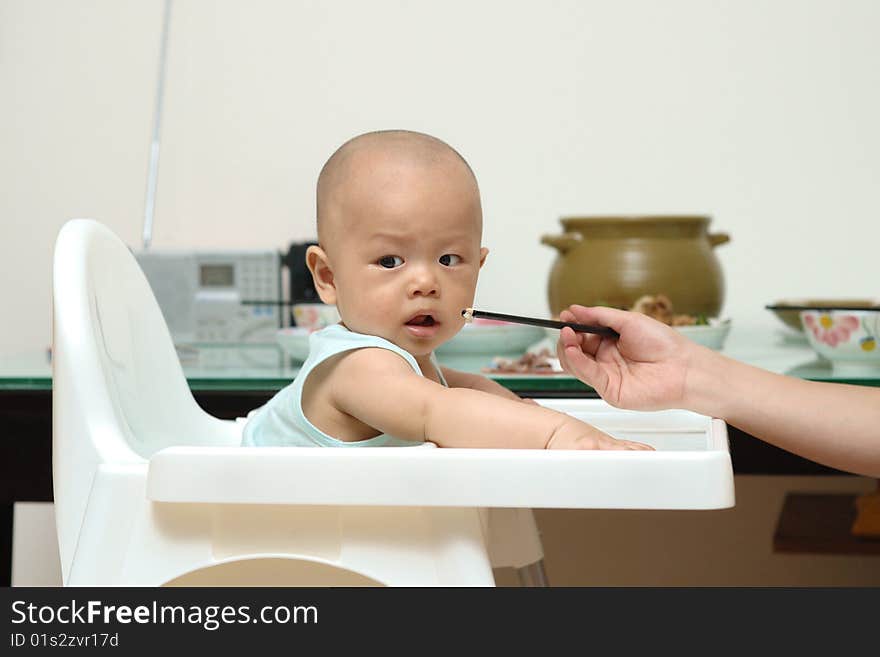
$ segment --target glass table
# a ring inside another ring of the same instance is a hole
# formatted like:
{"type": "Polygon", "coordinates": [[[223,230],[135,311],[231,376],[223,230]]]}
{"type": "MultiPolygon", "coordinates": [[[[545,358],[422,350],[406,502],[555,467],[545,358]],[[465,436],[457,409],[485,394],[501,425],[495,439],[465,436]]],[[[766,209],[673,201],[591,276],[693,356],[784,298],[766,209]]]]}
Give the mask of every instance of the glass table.
{"type": "MultiPolygon", "coordinates": [[[[192,391],[275,392],[292,382],[299,370],[299,363],[292,361],[277,345],[201,345],[179,350],[185,375],[192,391]]],[[[773,372],[815,381],[834,382],[880,387],[880,372],[844,377],[835,375],[829,363],[819,358],[804,338],[790,333],[757,329],[738,330],[733,328],[722,352],[735,359],[773,372]]],[[[454,364],[461,369],[484,374],[522,396],[596,396],[592,388],[567,374],[495,374],[490,371],[491,356],[474,358],[462,368],[460,361],[454,364]]],[[[0,391],[51,390],[51,366],[48,352],[0,356],[0,391]]]]}

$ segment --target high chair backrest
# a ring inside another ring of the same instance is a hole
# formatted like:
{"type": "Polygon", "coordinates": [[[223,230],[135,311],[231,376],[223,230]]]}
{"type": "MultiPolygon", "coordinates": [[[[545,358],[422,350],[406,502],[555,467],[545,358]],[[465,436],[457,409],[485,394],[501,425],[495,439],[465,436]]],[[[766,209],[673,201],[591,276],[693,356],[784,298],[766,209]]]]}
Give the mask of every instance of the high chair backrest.
{"type": "Polygon", "coordinates": [[[109,229],[94,220],[74,219],[63,225],[56,242],[53,273],[53,480],[60,551],[65,579],[95,470],[101,464],[141,464],[155,452],[170,445],[237,445],[239,432],[232,422],[221,421],[204,413],[192,397],[164,319],[150,287],[133,254],[109,229]]]}

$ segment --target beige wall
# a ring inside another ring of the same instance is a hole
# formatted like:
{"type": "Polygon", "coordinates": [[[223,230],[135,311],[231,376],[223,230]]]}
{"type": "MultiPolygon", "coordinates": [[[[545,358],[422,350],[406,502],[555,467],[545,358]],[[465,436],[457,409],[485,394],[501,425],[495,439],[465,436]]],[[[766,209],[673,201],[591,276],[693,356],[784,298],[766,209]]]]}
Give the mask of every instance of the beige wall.
{"type": "MultiPolygon", "coordinates": [[[[480,305],[510,312],[546,314],[545,281],[554,253],[537,242],[541,234],[558,230],[557,217],[570,213],[703,212],[714,214],[713,228],[730,232],[734,241],[718,249],[728,282],[727,314],[740,324],[775,324],[763,304],[790,295],[876,295],[873,267],[880,230],[880,122],[880,86],[876,82],[880,4],[871,0],[747,1],[670,0],[570,1],[322,2],[175,0],[172,19],[154,245],[158,246],[277,247],[312,235],[313,183],[323,161],[341,141],[364,130],[396,126],[428,131],[449,140],[472,162],[481,182],[486,213],[485,243],[492,251],[477,292],[480,305]]],[[[60,225],[69,217],[90,216],[109,224],[131,246],[140,244],[162,9],[161,0],[0,0],[0,269],[4,314],[0,354],[44,347],[49,341],[50,267],[53,241],[60,225]]]]}

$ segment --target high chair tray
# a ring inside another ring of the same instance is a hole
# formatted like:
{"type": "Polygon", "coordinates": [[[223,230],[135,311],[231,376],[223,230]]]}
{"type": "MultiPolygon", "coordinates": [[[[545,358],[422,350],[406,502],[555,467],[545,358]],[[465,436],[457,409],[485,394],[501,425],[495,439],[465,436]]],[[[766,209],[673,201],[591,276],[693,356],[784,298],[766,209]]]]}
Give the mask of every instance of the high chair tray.
{"type": "Polygon", "coordinates": [[[724,421],[684,411],[636,412],[618,410],[597,399],[571,400],[539,400],[542,405],[571,414],[615,436],[651,444],[657,451],[588,451],[436,448],[426,447],[345,449],[288,447],[172,447],[157,452],[148,463],[147,497],[155,502],[176,503],[488,507],[657,509],[716,509],[734,506],[733,473],[724,421]]]}

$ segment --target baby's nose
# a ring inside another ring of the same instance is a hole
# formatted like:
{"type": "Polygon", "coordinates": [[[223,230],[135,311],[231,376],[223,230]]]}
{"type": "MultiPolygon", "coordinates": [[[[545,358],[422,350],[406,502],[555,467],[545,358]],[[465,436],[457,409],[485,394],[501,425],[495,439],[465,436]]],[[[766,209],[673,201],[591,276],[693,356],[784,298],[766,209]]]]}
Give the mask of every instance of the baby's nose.
{"type": "Polygon", "coordinates": [[[410,296],[437,296],[439,293],[439,288],[436,276],[431,272],[430,268],[423,267],[414,271],[409,287],[410,296]]]}

